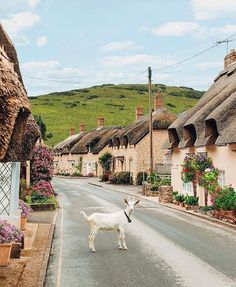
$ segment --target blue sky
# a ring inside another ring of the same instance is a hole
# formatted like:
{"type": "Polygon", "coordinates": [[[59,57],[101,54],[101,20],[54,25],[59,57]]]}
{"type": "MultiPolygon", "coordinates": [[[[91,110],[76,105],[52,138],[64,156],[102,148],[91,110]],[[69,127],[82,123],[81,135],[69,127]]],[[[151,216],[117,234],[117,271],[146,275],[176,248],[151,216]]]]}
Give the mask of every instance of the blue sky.
{"type": "MultiPolygon", "coordinates": [[[[226,44],[220,45],[206,53],[184,64],[167,69],[162,69],[167,65],[172,64],[192,55],[213,45],[216,41],[224,39],[236,32],[236,0],[178,0],[174,1],[154,0],[102,0],[98,1],[92,0],[81,1],[77,0],[0,0],[0,20],[10,36],[17,49],[24,81],[29,95],[33,96],[50,92],[68,90],[105,83],[146,83],[147,79],[145,71],[149,65],[154,69],[153,76],[153,82],[179,86],[187,86],[202,90],[207,89],[215,77],[223,68],[223,59],[226,53],[226,44]]],[[[236,42],[232,41],[229,46],[234,49],[236,42]]]]}

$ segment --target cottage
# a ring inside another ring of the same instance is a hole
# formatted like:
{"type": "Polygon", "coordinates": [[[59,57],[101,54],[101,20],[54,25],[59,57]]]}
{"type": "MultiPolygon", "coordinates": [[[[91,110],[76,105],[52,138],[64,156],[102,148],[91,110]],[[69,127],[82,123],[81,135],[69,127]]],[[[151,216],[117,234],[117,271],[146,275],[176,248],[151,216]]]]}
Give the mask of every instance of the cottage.
{"type": "Polygon", "coordinates": [[[61,142],[54,147],[54,157],[55,173],[59,174],[62,173],[71,175],[75,172],[80,172],[84,176],[91,175],[95,175],[99,176],[103,174],[100,166],[98,164],[98,159],[101,155],[107,151],[110,138],[114,136],[120,129],[120,127],[112,126],[114,127],[104,127],[105,121],[104,116],[100,116],[97,120],[97,128],[89,131],[85,131],[85,125],[80,123],[80,133],[75,135],[74,134],[74,129],[70,129],[70,136],[65,140],[61,142]]]}
{"type": "MultiPolygon", "coordinates": [[[[144,116],[144,111],[142,107],[138,106],[136,109],[136,121],[121,130],[116,136],[111,139],[109,150],[112,154],[114,158],[113,167],[113,172],[129,171],[133,177],[134,183],[139,172],[143,172],[150,173],[150,156],[149,158],[150,150],[149,123],[149,115],[144,116]]],[[[166,173],[167,172],[163,163],[166,152],[162,149],[163,143],[168,139],[168,128],[176,118],[176,116],[164,108],[164,101],[163,96],[159,93],[157,93],[154,100],[155,111],[153,113],[153,156],[154,166],[157,171],[166,173]]]]}
{"type": "MultiPolygon", "coordinates": [[[[174,190],[185,193],[193,194],[193,182],[185,183],[181,180],[182,163],[186,155],[203,153],[213,159],[213,165],[220,170],[219,180],[220,186],[231,185],[236,189],[236,179],[235,175],[236,159],[236,135],[235,131],[236,127],[236,51],[232,50],[225,58],[225,65],[224,69],[216,78],[213,84],[195,106],[176,120],[169,128],[169,147],[172,152],[172,184],[174,190]]],[[[210,197],[207,193],[201,186],[197,185],[196,190],[199,200],[200,205],[210,204],[210,197]]]]}
{"type": "Polygon", "coordinates": [[[29,102],[27,98],[27,94],[23,83],[18,63],[16,51],[11,41],[0,23],[0,95],[1,99],[0,106],[0,219],[6,219],[18,225],[19,219],[18,205],[19,193],[19,184],[20,162],[28,160],[31,158],[33,148],[40,135],[38,127],[31,114],[29,102]]]}

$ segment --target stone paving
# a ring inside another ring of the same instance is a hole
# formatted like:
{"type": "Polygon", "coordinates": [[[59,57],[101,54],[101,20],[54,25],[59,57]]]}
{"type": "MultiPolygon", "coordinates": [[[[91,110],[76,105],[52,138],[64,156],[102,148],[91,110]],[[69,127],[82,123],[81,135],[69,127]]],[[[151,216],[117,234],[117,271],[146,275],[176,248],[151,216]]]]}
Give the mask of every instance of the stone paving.
{"type": "Polygon", "coordinates": [[[20,259],[11,259],[10,263],[8,267],[0,267],[0,287],[11,287],[15,286],[20,287],[39,287],[43,286],[45,276],[51,247],[51,243],[53,238],[54,228],[54,220],[56,213],[55,211],[51,212],[52,213],[38,212],[31,216],[31,221],[36,222],[27,224],[25,234],[25,250],[22,251],[22,255],[20,259]],[[46,222],[48,223],[40,223],[40,221],[46,222]]]}

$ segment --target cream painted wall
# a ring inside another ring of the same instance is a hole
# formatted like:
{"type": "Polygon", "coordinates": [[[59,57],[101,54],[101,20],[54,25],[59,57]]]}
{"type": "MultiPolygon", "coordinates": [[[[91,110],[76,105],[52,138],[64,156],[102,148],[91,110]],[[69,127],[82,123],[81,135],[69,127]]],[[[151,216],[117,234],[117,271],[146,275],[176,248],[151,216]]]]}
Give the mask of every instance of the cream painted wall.
{"type": "MultiPolygon", "coordinates": [[[[201,152],[207,152],[208,156],[212,158],[214,167],[218,168],[220,170],[225,171],[225,185],[231,185],[236,189],[236,171],[235,173],[236,165],[236,152],[232,150],[236,150],[236,145],[218,146],[213,145],[208,147],[196,148],[194,153],[201,152]]],[[[182,193],[187,193],[192,194],[191,192],[187,192],[183,190],[183,184],[181,178],[181,171],[182,169],[181,164],[183,161],[186,154],[189,153],[194,152],[194,149],[186,149],[182,150],[178,149],[174,149],[172,153],[172,162],[171,175],[173,190],[182,193]]],[[[199,204],[204,206],[204,192],[202,187],[198,186],[197,189],[197,193],[199,197],[199,204]]],[[[210,198],[209,196],[208,204],[210,204],[210,198]]]]}

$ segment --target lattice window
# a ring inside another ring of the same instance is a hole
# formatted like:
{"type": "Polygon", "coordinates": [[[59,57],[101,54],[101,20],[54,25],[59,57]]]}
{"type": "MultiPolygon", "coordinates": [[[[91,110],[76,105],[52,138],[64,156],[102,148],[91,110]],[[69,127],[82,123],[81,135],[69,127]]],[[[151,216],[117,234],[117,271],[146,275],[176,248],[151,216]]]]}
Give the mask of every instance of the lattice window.
{"type": "Polygon", "coordinates": [[[10,203],[11,194],[12,174],[12,163],[10,162],[6,163],[0,163],[0,215],[10,215],[10,203]]]}

